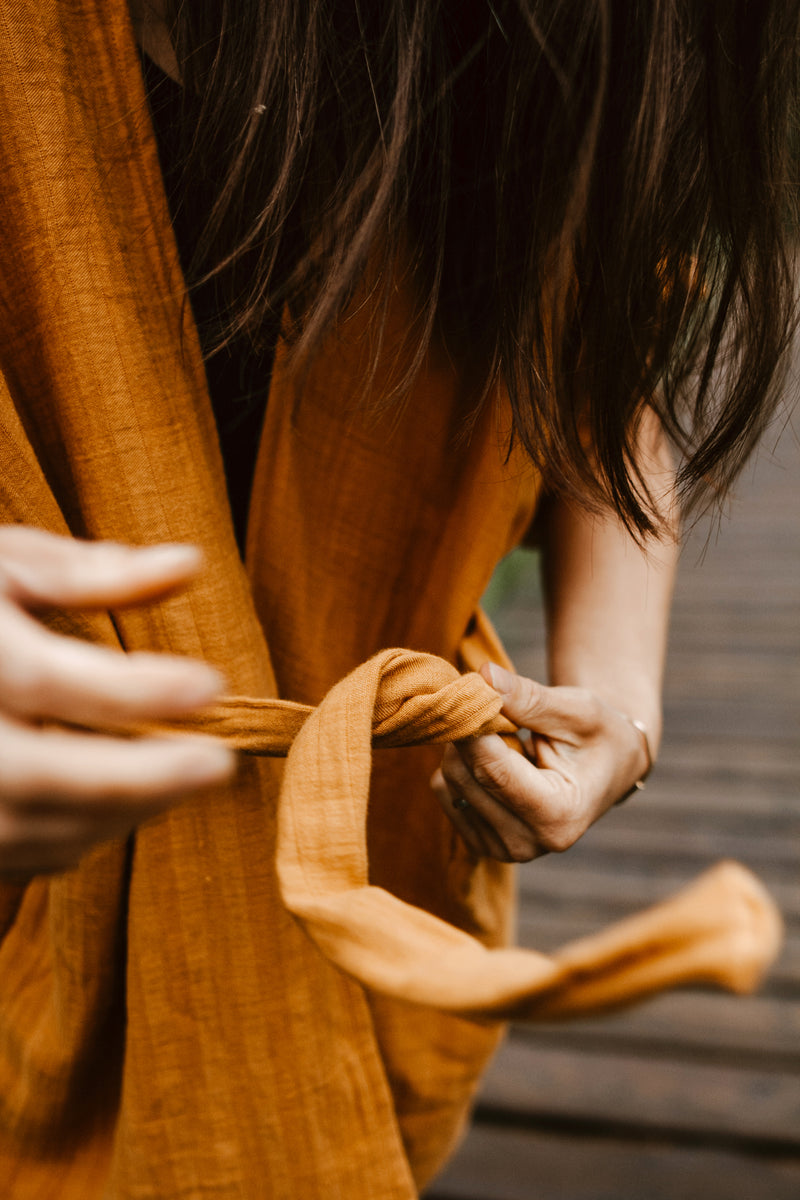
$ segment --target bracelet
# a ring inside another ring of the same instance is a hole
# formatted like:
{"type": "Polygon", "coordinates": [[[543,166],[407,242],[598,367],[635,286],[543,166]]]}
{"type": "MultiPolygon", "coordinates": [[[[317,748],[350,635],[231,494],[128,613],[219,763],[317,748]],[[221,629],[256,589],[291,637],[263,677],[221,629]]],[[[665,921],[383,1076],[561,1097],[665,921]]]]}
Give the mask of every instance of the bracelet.
{"type": "Polygon", "coordinates": [[[619,710],[613,710],[637,730],[642,739],[647,759],[647,764],[643,773],[626,793],[615,802],[617,805],[624,802],[635,792],[644,790],[646,782],[654,766],[654,762],[647,728],[642,721],[632,718],[627,714],[619,710]]]}

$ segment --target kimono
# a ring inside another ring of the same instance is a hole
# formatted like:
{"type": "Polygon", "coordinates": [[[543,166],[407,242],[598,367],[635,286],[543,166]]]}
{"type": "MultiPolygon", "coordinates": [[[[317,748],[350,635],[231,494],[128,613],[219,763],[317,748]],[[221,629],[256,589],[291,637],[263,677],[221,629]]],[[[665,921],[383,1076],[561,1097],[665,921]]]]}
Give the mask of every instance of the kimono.
{"type": "MultiPolygon", "coordinates": [[[[446,739],[505,727],[489,685],[458,670],[502,654],[477,606],[494,566],[527,530],[540,484],[521,456],[505,454],[508,415],[500,395],[475,413],[469,381],[434,347],[404,408],[377,420],[360,401],[369,336],[356,317],[342,324],[300,388],[279,349],[253,484],[246,565],[236,549],[215,425],[166,205],[134,40],[124,0],[5,0],[0,7],[0,457],[0,517],[66,535],[131,543],[190,542],[203,548],[206,569],[188,589],[150,606],[109,613],[43,613],[52,629],[122,650],[144,649],[197,656],[224,671],[232,696],[193,724],[245,750],[236,779],[145,823],[129,840],[99,845],[68,874],[0,885],[0,1177],[7,1200],[177,1200],[188,1197],[353,1200],[408,1200],[434,1174],[458,1138],[480,1075],[508,1016],[584,1012],[690,978],[714,978],[742,988],[752,985],[778,941],[778,919],[754,880],[730,865],[669,906],[550,957],[506,949],[513,919],[511,867],[475,858],[457,837],[427,787],[446,739]]],[[[399,294],[389,334],[400,345],[410,314],[399,294]]]]}

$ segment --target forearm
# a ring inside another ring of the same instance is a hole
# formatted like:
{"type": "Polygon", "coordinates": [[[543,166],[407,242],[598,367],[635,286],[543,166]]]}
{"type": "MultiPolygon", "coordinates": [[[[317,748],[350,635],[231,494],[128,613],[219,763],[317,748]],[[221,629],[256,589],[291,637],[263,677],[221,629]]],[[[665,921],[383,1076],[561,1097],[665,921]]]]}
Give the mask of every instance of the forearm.
{"type": "Polygon", "coordinates": [[[658,748],[661,732],[661,688],[669,612],[677,550],[677,522],[668,508],[672,487],[672,465],[654,418],[643,432],[639,449],[640,470],[647,477],[654,502],[660,494],[665,534],[641,549],[616,518],[590,516],[578,507],[551,499],[542,511],[539,526],[544,548],[551,686],[486,664],[481,672],[502,697],[502,714],[533,735],[530,748],[518,754],[495,734],[448,747],[432,785],[444,809],[474,852],[509,861],[527,861],[543,853],[565,850],[641,779],[658,748]],[[630,721],[645,725],[650,755],[630,721]]]}
{"type": "Polygon", "coordinates": [[[646,725],[654,754],[661,735],[661,690],[670,605],[677,554],[677,519],[666,498],[671,489],[672,467],[669,452],[659,431],[651,423],[642,442],[640,462],[655,496],[664,496],[661,509],[667,524],[662,539],[650,539],[642,549],[615,517],[590,514],[565,501],[549,500],[543,524],[544,570],[548,620],[548,649],[550,684],[586,687],[607,703],[646,725]]]}

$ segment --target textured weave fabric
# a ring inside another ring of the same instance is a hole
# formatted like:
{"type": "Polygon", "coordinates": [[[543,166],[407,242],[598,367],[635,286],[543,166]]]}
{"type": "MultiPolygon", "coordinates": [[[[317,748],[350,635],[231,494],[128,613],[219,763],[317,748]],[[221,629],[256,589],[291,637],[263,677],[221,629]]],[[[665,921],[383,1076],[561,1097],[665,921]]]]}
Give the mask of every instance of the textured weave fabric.
{"type": "Polygon", "coordinates": [[[203,717],[171,726],[211,734],[250,754],[290,755],[280,797],[277,865],[283,899],[326,955],[368,987],[398,998],[464,1015],[551,1019],[628,1003],[658,988],[703,980],[744,992],[755,986],[779,945],[780,926],[770,900],[751,873],[733,862],[721,863],[674,897],[632,918],[550,955],[505,949],[489,949],[454,927],[370,885],[366,829],[372,753],[390,747],[432,744],[494,732],[513,734],[514,727],[501,716],[499,697],[477,674],[460,675],[442,659],[393,648],[377,655],[334,686],[317,709],[283,701],[230,700],[203,717]]]}
{"type": "MultiPolygon", "coordinates": [[[[693,977],[749,986],[776,945],[777,920],[756,884],[737,868],[725,868],[674,902],[548,957],[504,949],[512,918],[510,869],[473,860],[431,798],[427,783],[441,752],[427,743],[496,726],[498,699],[479,677],[455,671],[484,627],[475,609],[496,561],[524,533],[535,507],[538,483],[521,459],[503,455],[503,399],[485,407],[469,440],[459,436],[472,397],[450,362],[433,351],[407,408],[383,422],[365,418],[357,402],[366,347],[357,319],[346,323],[298,393],[279,354],[256,468],[245,571],[236,550],[215,426],[182,283],[127,12],[120,0],[5,0],[0,9],[0,516],[68,534],[136,543],[187,541],[203,547],[207,569],[187,591],[147,608],[104,614],[47,616],[52,627],[111,646],[197,655],[225,671],[233,697],[196,723],[246,749],[237,780],[144,825],[128,843],[99,846],[75,872],[0,889],[0,1182],[8,1200],[174,1200],[202,1195],[220,1200],[408,1200],[439,1165],[457,1136],[480,1071],[501,1033],[499,1020],[474,1021],[475,1013],[544,1015],[588,1010],[693,977]]],[[[386,358],[390,365],[410,319],[399,295],[386,358]]]]}

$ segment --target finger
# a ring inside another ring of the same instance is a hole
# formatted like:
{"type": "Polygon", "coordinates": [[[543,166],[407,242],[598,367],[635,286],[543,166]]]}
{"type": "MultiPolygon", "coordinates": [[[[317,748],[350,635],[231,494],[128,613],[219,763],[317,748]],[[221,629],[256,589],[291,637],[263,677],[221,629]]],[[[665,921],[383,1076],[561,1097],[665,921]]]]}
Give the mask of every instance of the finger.
{"type": "Polygon", "coordinates": [[[470,806],[461,815],[481,824],[483,835],[490,855],[503,861],[523,862],[529,861],[545,851],[538,843],[535,828],[528,824],[505,804],[499,787],[495,793],[487,790],[466,764],[456,746],[446,748],[442,763],[442,772],[445,780],[453,793],[464,798],[470,806]]]}
{"type": "Polygon", "coordinates": [[[0,794],[5,812],[15,812],[18,822],[34,818],[38,804],[52,811],[60,806],[66,815],[117,821],[132,825],[199,788],[217,785],[229,778],[235,766],[235,755],[215,739],[197,737],[127,740],[55,730],[39,730],[4,719],[0,721],[0,794]]]}
{"type": "Polygon", "coordinates": [[[455,793],[445,780],[441,770],[437,770],[429,782],[445,814],[455,827],[466,844],[479,857],[494,857],[491,843],[487,840],[485,824],[475,811],[468,806],[465,808],[461,807],[464,798],[455,793]]]}
{"type": "Polygon", "coordinates": [[[561,852],[575,843],[594,818],[584,811],[576,777],[560,763],[548,768],[540,768],[508,747],[498,735],[490,735],[454,746],[458,760],[447,755],[443,766],[444,777],[452,776],[469,801],[496,830],[515,861],[526,861],[545,852],[561,852]]]}
{"type": "Polygon", "coordinates": [[[168,796],[137,798],[135,803],[128,798],[96,798],[90,803],[84,796],[79,804],[62,800],[55,805],[51,796],[46,800],[0,805],[0,876],[11,881],[28,878],[32,875],[65,871],[78,865],[80,861],[94,846],[107,841],[124,839],[138,826],[178,801],[187,793],[171,791],[168,796]]]}
{"type": "Polygon", "coordinates": [[[502,713],[516,724],[546,736],[556,736],[576,743],[582,737],[596,730],[601,720],[601,707],[598,699],[585,689],[569,687],[548,687],[528,678],[512,673],[492,662],[481,666],[481,675],[503,698],[502,713]]]}
{"type": "Polygon", "coordinates": [[[207,665],[193,660],[148,653],[124,653],[52,633],[14,605],[0,598],[0,702],[5,710],[25,719],[44,718],[107,728],[145,720],[182,715],[212,701],[225,686],[222,677],[207,665]]]}
{"type": "Polygon", "coordinates": [[[197,547],[179,544],[163,544],[145,547],[132,547],[110,542],[93,542],[61,537],[30,527],[7,525],[0,527],[0,568],[5,593],[22,604],[94,607],[124,607],[160,596],[189,581],[202,566],[202,555],[197,547]]]}

